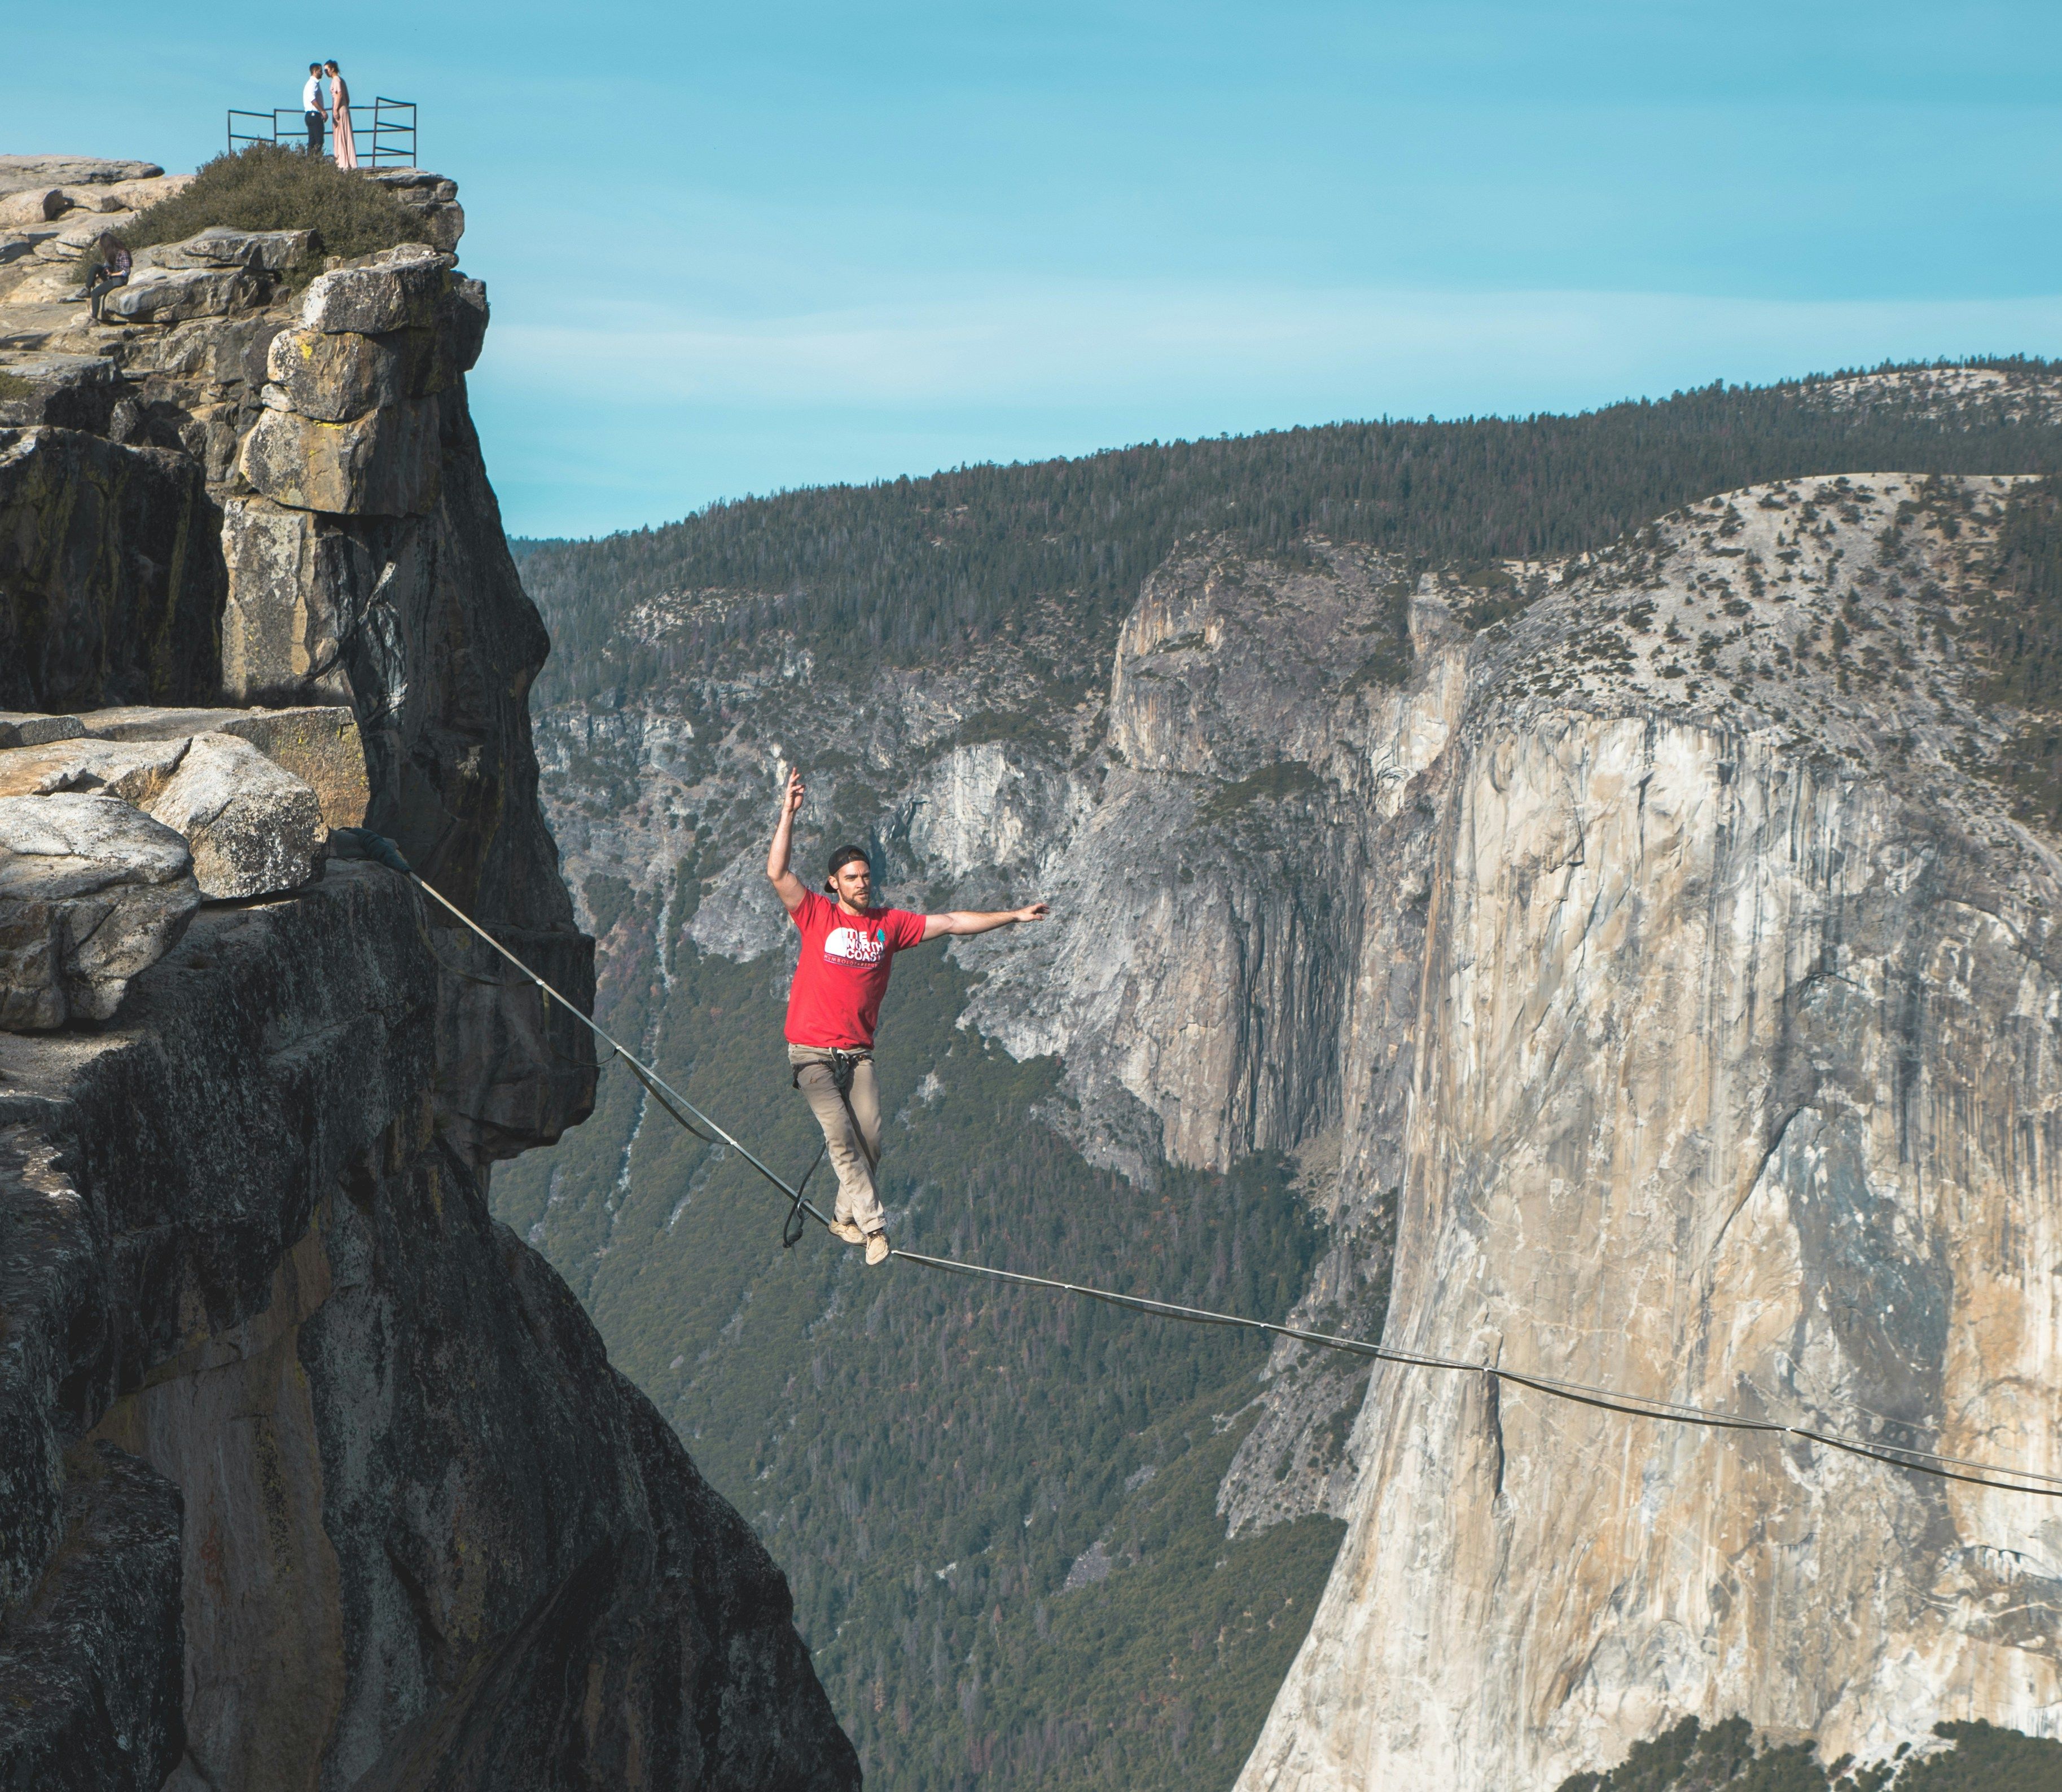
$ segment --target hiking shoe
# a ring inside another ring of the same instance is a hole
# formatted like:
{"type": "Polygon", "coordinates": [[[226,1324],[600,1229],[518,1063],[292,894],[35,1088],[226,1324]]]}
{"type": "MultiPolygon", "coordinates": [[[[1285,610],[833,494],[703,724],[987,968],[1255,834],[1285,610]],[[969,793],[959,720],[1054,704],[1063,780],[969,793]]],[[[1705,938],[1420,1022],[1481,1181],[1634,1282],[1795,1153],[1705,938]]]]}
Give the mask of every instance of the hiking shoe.
{"type": "Polygon", "coordinates": [[[865,1242],[865,1236],[856,1225],[840,1220],[832,1220],[828,1224],[828,1229],[832,1236],[849,1245],[858,1245],[865,1242]]]}
{"type": "Polygon", "coordinates": [[[865,1262],[869,1266],[875,1266],[885,1261],[890,1255],[890,1245],[885,1230],[867,1235],[865,1241],[865,1262]]]}

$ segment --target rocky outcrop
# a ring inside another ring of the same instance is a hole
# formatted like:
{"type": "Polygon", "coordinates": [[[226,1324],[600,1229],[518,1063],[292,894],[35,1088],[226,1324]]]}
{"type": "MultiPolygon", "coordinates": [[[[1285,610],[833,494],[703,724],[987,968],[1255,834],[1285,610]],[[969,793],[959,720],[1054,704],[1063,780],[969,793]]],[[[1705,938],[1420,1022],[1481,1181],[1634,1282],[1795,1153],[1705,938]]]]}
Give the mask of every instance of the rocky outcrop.
{"type": "MultiPolygon", "coordinates": [[[[486,1210],[487,1166],[576,1122],[592,1101],[594,1063],[584,1033],[389,870],[321,860],[325,830],[363,822],[397,839],[423,875],[578,1000],[592,990],[591,942],[577,932],[537,801],[525,695],[548,643],[515,576],[464,400],[487,318],[483,291],[430,247],[332,270],[289,291],[306,238],[215,231],[154,254],[121,320],[98,332],[0,268],[23,372],[0,389],[34,426],[0,431],[0,1778],[12,1784],[243,1788],[852,1787],[858,1772],[793,1630],[782,1576],[604,1353],[564,1285],[486,1210]]],[[[455,196],[432,176],[418,207],[455,243],[455,196]]]]}
{"type": "MultiPolygon", "coordinates": [[[[23,347],[23,363],[58,383],[62,357],[95,368],[72,378],[73,415],[102,433],[38,427],[0,439],[0,704],[12,708],[348,703],[355,711],[369,781],[364,823],[394,838],[429,880],[576,997],[592,987],[591,948],[575,927],[552,840],[537,810],[526,692],[549,644],[516,576],[466,406],[463,378],[479,356],[488,317],[484,291],[427,245],[391,251],[320,273],[296,294],[279,281],[306,250],[303,233],[211,232],[148,253],[167,280],[234,281],[223,313],[86,331],[74,310],[23,347]],[[107,640],[106,616],[126,604],[148,625],[107,640]]],[[[473,1156],[508,1156],[574,1122],[591,1100],[592,1051],[572,1023],[503,988],[492,952],[443,916],[447,1109],[473,1156]]],[[[428,207],[455,203],[439,176],[403,188],[428,207]]]]}

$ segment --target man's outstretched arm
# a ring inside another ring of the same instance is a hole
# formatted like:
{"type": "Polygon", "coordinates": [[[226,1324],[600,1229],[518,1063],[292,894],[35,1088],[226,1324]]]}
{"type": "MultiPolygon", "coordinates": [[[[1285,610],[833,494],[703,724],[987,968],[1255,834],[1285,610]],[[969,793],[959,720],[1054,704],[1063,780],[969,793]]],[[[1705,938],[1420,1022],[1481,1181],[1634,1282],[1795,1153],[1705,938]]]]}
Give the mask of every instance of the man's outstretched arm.
{"type": "Polygon", "coordinates": [[[792,839],[795,819],[805,796],[804,781],[798,769],[791,769],[783,798],[780,815],[768,852],[765,872],[788,912],[792,915],[801,906],[807,894],[804,887],[792,869],[792,839]]]}
{"type": "Polygon", "coordinates": [[[1048,917],[1049,904],[1038,901],[1017,910],[1001,912],[957,911],[925,916],[922,938],[925,942],[945,934],[963,936],[977,935],[1009,924],[1040,920],[1048,917]]]}

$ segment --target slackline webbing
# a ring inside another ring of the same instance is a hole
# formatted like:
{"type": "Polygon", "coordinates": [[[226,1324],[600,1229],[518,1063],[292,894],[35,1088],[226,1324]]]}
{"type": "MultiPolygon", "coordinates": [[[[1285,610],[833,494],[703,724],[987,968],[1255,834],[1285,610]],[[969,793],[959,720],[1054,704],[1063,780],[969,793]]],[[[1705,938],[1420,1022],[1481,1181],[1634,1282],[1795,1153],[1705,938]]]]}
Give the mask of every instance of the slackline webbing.
{"type": "MultiPolygon", "coordinates": [[[[1406,1350],[1362,1340],[892,1247],[891,1257],[940,1273],[1050,1290],[1181,1322],[1242,1329],[1400,1366],[1478,1375],[1571,1402],[1658,1421],[1799,1440],[1893,1467],[1998,1490],[2062,1498],[2062,1477],[1953,1457],[1831,1430],[1667,1401],[1475,1361],[1406,1350]]],[[[792,1208],[828,1227],[829,1218],[751,1151],[695,1105],[411,868],[410,879],[608,1047],[674,1121],[697,1137],[732,1149],[792,1202],[792,1208]]]]}

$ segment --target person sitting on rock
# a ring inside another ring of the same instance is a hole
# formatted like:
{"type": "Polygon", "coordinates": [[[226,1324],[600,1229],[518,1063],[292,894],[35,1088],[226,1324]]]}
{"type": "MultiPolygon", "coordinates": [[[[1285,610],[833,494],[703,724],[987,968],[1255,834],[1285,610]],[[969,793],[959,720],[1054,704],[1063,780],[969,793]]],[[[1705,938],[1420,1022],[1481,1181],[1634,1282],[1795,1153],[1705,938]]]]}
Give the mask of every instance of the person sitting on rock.
{"type": "Polygon", "coordinates": [[[133,266],[130,252],[113,234],[103,232],[86,258],[86,298],[90,303],[91,320],[95,323],[103,322],[103,301],[107,293],[128,283],[133,266]]]}
{"type": "Polygon", "coordinates": [[[791,868],[792,826],[806,792],[801,773],[791,769],[766,865],[767,876],[802,937],[784,1029],[793,1084],[804,1096],[821,1129],[839,1186],[831,1232],[848,1244],[865,1245],[866,1264],[878,1265],[891,1252],[875,1180],[881,1149],[881,1112],[873,1056],[876,1025],[896,952],[944,935],[973,936],[1007,924],[1043,920],[1049,911],[1043,901],[1005,912],[957,912],[929,916],[872,905],[872,865],[862,848],[848,845],[832,854],[823,895],[808,891],[791,868]]]}

